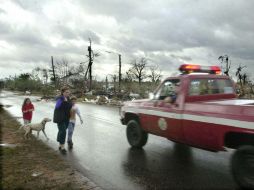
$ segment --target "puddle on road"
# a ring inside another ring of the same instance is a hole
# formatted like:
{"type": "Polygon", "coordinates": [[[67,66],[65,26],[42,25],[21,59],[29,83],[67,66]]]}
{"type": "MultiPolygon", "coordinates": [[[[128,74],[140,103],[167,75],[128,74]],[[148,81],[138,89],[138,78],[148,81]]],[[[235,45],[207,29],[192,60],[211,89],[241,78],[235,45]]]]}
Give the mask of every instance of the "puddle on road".
{"type": "Polygon", "coordinates": [[[34,172],[34,174],[33,172],[31,176],[34,177],[38,177],[44,174],[44,172],[34,172]]]}
{"type": "Polygon", "coordinates": [[[0,103],[1,108],[2,107],[4,107],[8,108],[14,106],[12,105],[4,105],[0,103]]]}
{"type": "Polygon", "coordinates": [[[2,143],[4,144],[0,144],[0,147],[5,147],[14,148],[18,146],[17,144],[8,144],[2,143]]]}

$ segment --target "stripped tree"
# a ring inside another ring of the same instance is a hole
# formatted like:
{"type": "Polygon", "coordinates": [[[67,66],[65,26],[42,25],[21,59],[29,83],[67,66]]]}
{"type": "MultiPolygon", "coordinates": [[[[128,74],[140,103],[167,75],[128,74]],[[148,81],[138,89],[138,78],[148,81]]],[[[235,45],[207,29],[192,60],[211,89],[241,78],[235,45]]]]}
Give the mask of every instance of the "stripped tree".
{"type": "Polygon", "coordinates": [[[235,74],[235,75],[237,78],[237,80],[240,85],[240,96],[243,96],[245,93],[244,86],[246,83],[247,79],[247,75],[245,72],[243,75],[242,71],[244,67],[245,68],[247,66],[243,66],[239,65],[235,74]]]}
{"type": "Polygon", "coordinates": [[[145,69],[147,66],[147,59],[143,57],[143,58],[133,60],[131,63],[132,67],[128,70],[129,74],[133,74],[133,75],[138,81],[139,85],[141,85],[141,83],[146,77],[147,79],[146,71],[145,73],[145,69]]]}
{"type": "Polygon", "coordinates": [[[223,67],[223,64],[226,64],[226,66],[224,70],[224,74],[228,76],[229,76],[229,72],[231,65],[231,61],[229,61],[229,59],[228,55],[222,55],[224,56],[219,56],[218,60],[220,60],[223,67]]]}
{"type": "Polygon", "coordinates": [[[150,78],[152,83],[158,83],[160,80],[162,76],[161,74],[161,70],[160,70],[158,65],[154,66],[151,66],[150,69],[150,75],[149,73],[148,78],[150,78]]]}

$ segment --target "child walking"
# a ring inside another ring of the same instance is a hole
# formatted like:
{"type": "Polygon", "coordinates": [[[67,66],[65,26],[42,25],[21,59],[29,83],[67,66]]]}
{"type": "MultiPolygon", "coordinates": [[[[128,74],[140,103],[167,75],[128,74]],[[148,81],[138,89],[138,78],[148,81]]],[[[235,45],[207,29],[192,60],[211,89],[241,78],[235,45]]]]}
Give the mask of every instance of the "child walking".
{"type": "Polygon", "coordinates": [[[79,117],[81,125],[82,123],[83,125],[83,121],[82,118],[80,114],[80,111],[76,104],[76,102],[77,98],[74,96],[71,97],[72,107],[70,111],[70,118],[68,128],[68,138],[67,140],[68,146],[71,150],[73,148],[73,144],[72,137],[76,121],[76,113],[79,117]]]}
{"type": "Polygon", "coordinates": [[[25,99],[22,106],[22,111],[23,115],[24,125],[31,123],[32,117],[32,113],[34,110],[34,105],[32,104],[30,99],[29,98],[25,98],[25,99]]]}

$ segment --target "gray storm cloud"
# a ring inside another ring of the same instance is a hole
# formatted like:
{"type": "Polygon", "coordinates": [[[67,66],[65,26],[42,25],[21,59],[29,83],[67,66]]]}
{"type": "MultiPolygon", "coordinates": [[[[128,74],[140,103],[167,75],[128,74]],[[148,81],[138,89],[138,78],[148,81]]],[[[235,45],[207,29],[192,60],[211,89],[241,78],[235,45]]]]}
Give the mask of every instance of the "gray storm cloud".
{"type": "MultiPolygon", "coordinates": [[[[108,49],[120,52],[124,56],[123,64],[127,64],[141,52],[151,60],[152,64],[158,64],[166,74],[177,68],[182,62],[192,62],[204,64],[219,64],[218,57],[225,54],[229,55],[234,69],[240,64],[247,65],[249,74],[254,74],[253,55],[254,45],[252,41],[254,37],[253,12],[254,0],[239,1],[221,0],[222,1],[202,0],[189,1],[185,0],[175,1],[171,0],[147,1],[119,1],[115,0],[81,1],[70,2],[66,1],[37,1],[14,0],[0,4],[0,48],[6,53],[0,53],[0,69],[7,63],[21,65],[17,62],[28,62],[32,69],[38,62],[48,64],[51,55],[66,57],[74,62],[81,62],[88,44],[88,38],[92,38],[95,50],[108,49]],[[32,15],[36,22],[27,23],[25,19],[15,23],[15,16],[12,12],[12,7],[32,15]]],[[[101,56],[98,60],[101,69],[104,63],[115,62],[115,56],[101,56]],[[103,58],[108,60],[99,60],[103,58]]]]}

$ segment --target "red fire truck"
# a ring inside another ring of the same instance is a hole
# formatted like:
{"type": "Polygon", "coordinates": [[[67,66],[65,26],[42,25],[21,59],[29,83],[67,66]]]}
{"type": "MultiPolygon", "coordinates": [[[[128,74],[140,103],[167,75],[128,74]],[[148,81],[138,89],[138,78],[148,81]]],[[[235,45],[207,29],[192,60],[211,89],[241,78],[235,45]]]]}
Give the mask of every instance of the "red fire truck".
{"type": "Polygon", "coordinates": [[[236,149],[231,160],[232,173],[236,181],[241,187],[248,188],[254,188],[254,100],[238,99],[236,93],[235,84],[228,76],[220,75],[221,71],[218,66],[205,67],[198,65],[192,65],[184,64],[178,69],[183,73],[176,77],[170,77],[163,81],[154,92],[149,99],[140,100],[125,102],[120,111],[122,124],[127,125],[126,133],[128,142],[132,147],[141,148],[147,143],[148,137],[148,133],[164,137],[175,142],[182,143],[199,148],[214,151],[225,151],[229,149],[236,149]]]}

